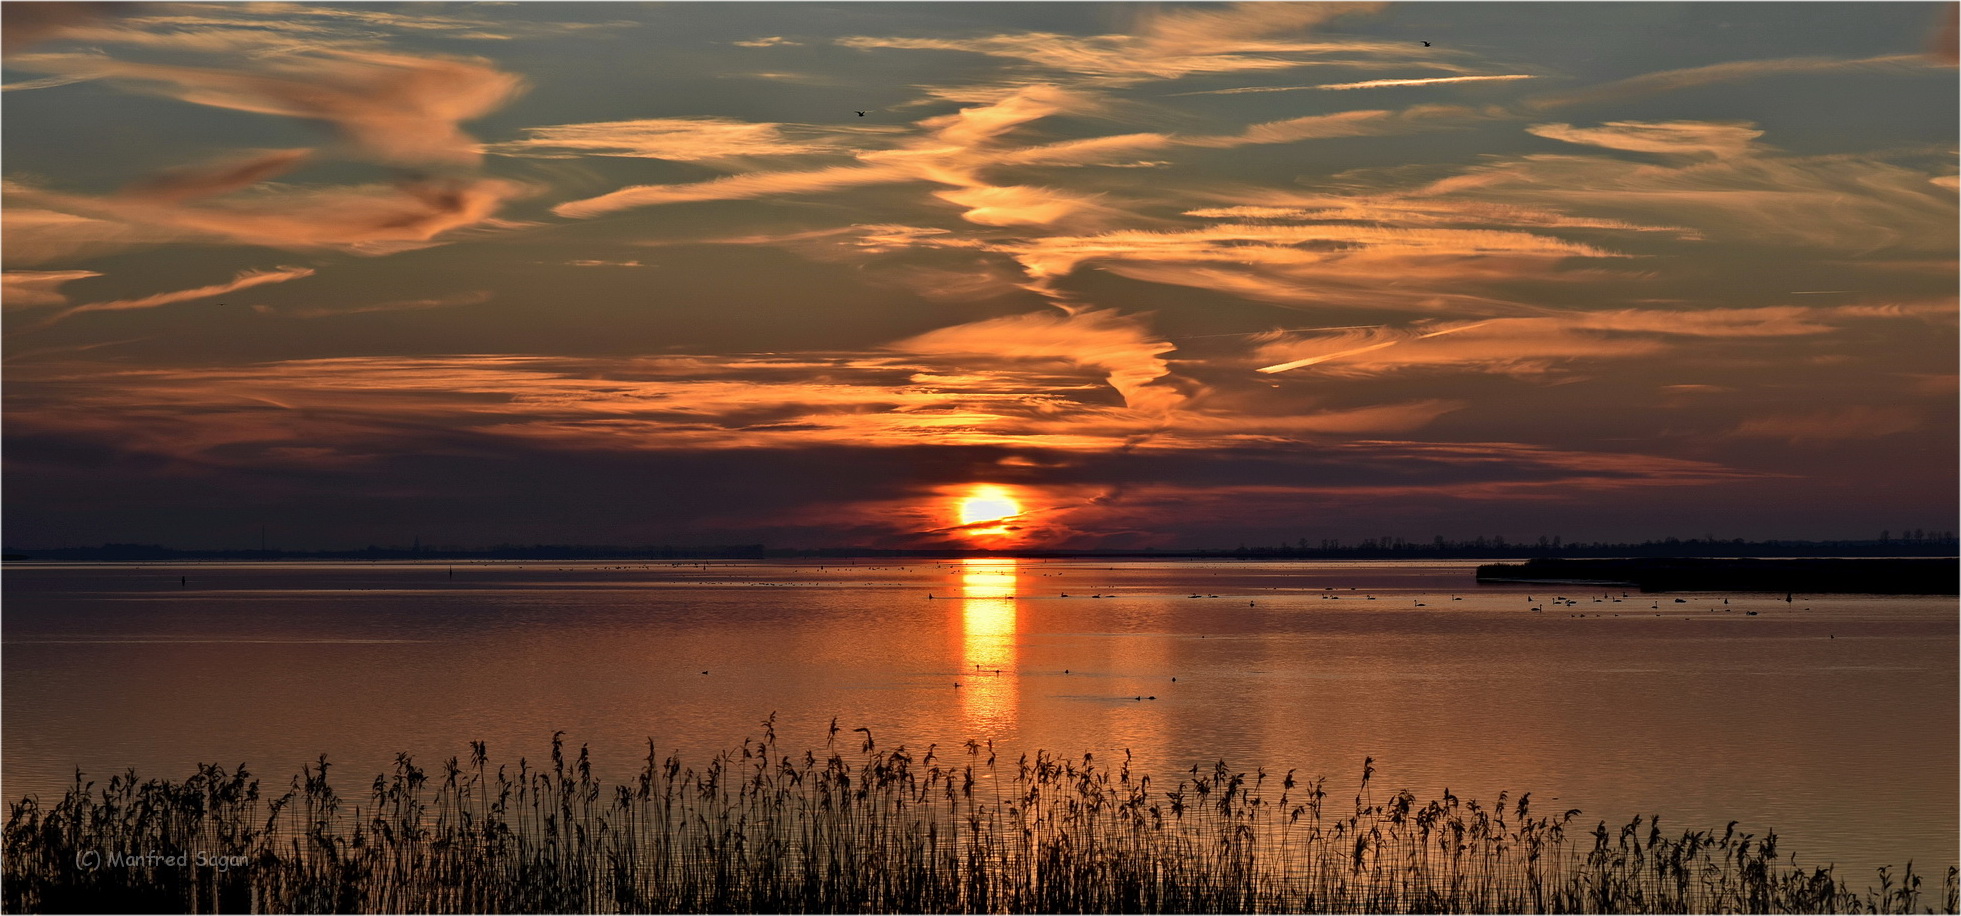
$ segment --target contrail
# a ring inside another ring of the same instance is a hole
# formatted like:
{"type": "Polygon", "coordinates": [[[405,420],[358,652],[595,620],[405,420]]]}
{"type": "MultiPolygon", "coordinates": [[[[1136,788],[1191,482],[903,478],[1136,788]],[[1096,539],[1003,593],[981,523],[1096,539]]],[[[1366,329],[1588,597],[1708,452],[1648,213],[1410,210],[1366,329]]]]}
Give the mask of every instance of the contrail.
{"type": "Polygon", "coordinates": [[[1255,93],[1312,90],[1341,90],[1425,85],[1475,81],[1502,81],[1537,78],[1535,75],[1514,74],[1510,75],[1481,75],[1450,77],[1372,80],[1351,83],[1321,84],[1305,86],[1247,87],[1179,93],[1171,94],[1177,96],[1255,93]]]}
{"type": "Polygon", "coordinates": [[[1275,373],[1381,349],[1412,340],[1420,340],[1473,329],[1488,323],[1484,320],[1470,324],[1426,333],[1412,338],[1396,339],[1342,351],[1307,358],[1257,369],[1261,373],[1275,373]]]}
{"type": "Polygon", "coordinates": [[[1406,79],[1394,79],[1376,80],[1339,84],[1324,84],[1312,88],[1334,90],[1411,86],[1476,81],[1499,81],[1537,78],[1533,75],[1516,74],[1406,79]]]}

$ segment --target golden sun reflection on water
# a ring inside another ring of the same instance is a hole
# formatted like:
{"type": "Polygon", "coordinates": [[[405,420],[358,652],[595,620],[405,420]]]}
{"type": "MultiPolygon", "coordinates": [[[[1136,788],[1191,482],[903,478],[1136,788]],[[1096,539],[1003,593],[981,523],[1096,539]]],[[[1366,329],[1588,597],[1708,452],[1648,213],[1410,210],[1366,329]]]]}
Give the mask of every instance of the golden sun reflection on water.
{"type": "Polygon", "coordinates": [[[961,578],[963,670],[960,674],[960,701],[964,719],[975,736],[998,734],[1015,726],[1018,703],[1016,660],[1017,621],[1014,595],[1018,584],[1018,561],[1014,559],[970,558],[962,560],[961,578]]]}

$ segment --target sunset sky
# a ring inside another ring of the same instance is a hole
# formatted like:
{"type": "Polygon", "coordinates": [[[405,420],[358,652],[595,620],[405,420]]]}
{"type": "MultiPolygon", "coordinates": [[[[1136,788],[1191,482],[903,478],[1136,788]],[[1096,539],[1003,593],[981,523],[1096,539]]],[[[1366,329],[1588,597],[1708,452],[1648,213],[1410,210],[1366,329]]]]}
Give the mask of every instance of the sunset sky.
{"type": "Polygon", "coordinates": [[[1374,538],[1832,538],[1955,526],[1957,453],[1956,79],[1952,5],[1924,3],[681,3],[5,4],[5,543],[16,548],[131,542],[274,548],[503,543],[1177,547],[1374,538]]]}

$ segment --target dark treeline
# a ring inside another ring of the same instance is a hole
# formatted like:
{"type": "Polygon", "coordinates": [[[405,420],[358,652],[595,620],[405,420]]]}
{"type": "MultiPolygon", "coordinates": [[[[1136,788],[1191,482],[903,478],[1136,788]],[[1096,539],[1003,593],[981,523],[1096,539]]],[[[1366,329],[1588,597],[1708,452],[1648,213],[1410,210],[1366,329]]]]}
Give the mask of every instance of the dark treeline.
{"type": "Polygon", "coordinates": [[[5,548],[6,560],[161,562],[183,560],[621,560],[856,558],[946,558],[1000,556],[1035,558],[1105,557],[1272,559],[1523,559],[1539,557],[1591,558],[1898,557],[1948,557],[1961,552],[1954,532],[1915,531],[1897,537],[1886,531],[1875,539],[1823,540],[1666,539],[1640,542],[1568,542],[1556,536],[1514,541],[1498,536],[1452,541],[1439,536],[1425,542],[1386,537],[1347,541],[1335,539],[1232,548],[1093,550],[984,550],[953,548],[902,549],[855,547],[808,549],[744,545],[703,546],[505,545],[481,548],[371,545],[357,549],[325,550],[236,549],[178,549],[158,545],[114,543],[93,547],[5,548]]]}
{"type": "Polygon", "coordinates": [[[1454,541],[1438,536],[1429,541],[1408,541],[1398,537],[1371,538],[1351,543],[1328,539],[1312,544],[1303,539],[1292,545],[1240,547],[1235,550],[1206,552],[1195,555],[1265,558],[1318,558],[1337,559],[1420,558],[1505,559],[1545,557],[1592,558],[1669,558],[1680,557],[1729,558],[1771,557],[1790,558],[1825,557],[1943,557],[1956,555],[1961,546],[1953,532],[1917,532],[1898,538],[1885,531],[1878,539],[1822,540],[1677,539],[1673,537],[1641,542],[1567,542],[1559,537],[1541,537],[1532,541],[1511,541],[1499,536],[1454,541]]]}

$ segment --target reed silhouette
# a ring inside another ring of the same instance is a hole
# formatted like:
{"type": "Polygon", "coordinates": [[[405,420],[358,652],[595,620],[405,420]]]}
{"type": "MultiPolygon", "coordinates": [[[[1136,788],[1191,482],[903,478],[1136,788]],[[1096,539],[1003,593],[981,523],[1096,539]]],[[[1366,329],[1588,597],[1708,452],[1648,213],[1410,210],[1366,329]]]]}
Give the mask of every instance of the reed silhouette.
{"type": "MultiPolygon", "coordinates": [[[[484,743],[428,773],[404,753],[357,804],[331,788],[325,756],[269,798],[248,770],[206,766],[181,783],[119,775],[99,789],[82,777],[50,808],[29,797],[13,805],[4,831],[6,911],[365,912],[974,912],[1028,913],[1285,912],[1909,912],[1923,906],[1922,879],[1912,868],[1879,870],[1877,884],[1858,891],[1827,868],[1805,869],[1779,858],[1778,838],[1727,830],[1665,833],[1657,816],[1585,829],[1576,809],[1545,816],[1532,811],[1529,793],[1488,806],[1450,794],[1423,802],[1407,790],[1377,795],[1371,758],[1350,804],[1332,801],[1323,779],[1192,766],[1169,787],[1129,766],[1041,752],[1005,762],[990,745],[970,741],[951,759],[878,746],[868,729],[855,750],[839,749],[835,721],[824,751],[780,749],[771,716],[757,737],[694,766],[650,748],[638,777],[610,788],[594,777],[586,747],[568,760],[562,732],[554,736],[549,766],[492,765],[484,743]]],[[[1938,899],[1923,904],[1956,912],[1957,868],[1947,868],[1938,899]]]]}

